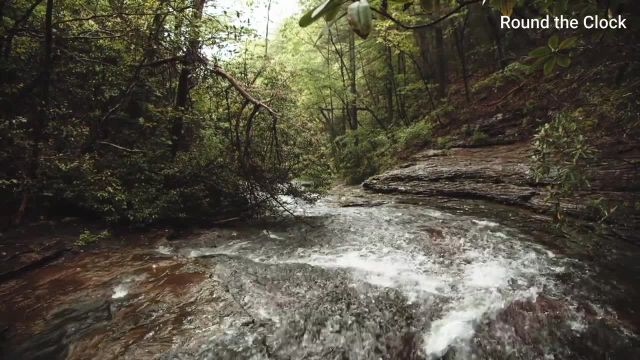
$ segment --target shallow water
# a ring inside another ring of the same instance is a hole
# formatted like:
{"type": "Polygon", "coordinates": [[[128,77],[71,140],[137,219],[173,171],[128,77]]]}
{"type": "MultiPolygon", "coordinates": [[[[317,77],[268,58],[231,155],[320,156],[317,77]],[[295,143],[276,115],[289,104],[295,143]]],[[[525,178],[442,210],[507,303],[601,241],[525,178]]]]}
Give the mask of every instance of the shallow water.
{"type": "MultiPolygon", "coordinates": [[[[111,252],[109,261],[101,268],[105,253],[84,254],[81,259],[68,259],[47,271],[68,274],[67,282],[83,273],[92,286],[65,294],[52,308],[63,308],[85,300],[108,302],[109,318],[94,320],[94,310],[50,323],[66,327],[87,324],[78,334],[71,330],[51,341],[67,343],[51,354],[73,358],[91,358],[262,359],[438,359],[492,359],[637,358],[640,354],[637,324],[637,308],[631,305],[638,294],[623,281],[606,277],[597,262],[589,262],[544,244],[554,242],[552,233],[526,231],[528,226],[510,226],[511,218],[432,208],[413,201],[363,195],[361,204],[332,196],[312,205],[288,202],[300,220],[256,227],[205,231],[179,241],[162,243],[153,248],[111,252]]],[[[3,296],[15,296],[17,292],[46,295],[40,287],[52,281],[37,271],[29,277],[0,287],[3,296]]],[[[41,336],[54,330],[45,324],[35,329],[41,336]]],[[[29,357],[33,354],[22,346],[10,351],[29,357]]],[[[23,344],[41,346],[31,338],[23,344]]]]}

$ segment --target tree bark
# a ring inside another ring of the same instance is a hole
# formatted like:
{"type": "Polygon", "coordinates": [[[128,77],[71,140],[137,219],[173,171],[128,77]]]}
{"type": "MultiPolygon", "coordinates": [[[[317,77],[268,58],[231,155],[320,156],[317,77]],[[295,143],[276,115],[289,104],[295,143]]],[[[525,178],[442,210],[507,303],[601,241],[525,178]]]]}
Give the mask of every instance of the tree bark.
{"type": "Polygon", "coordinates": [[[468,78],[468,72],[466,59],[465,38],[466,27],[467,27],[469,16],[468,11],[460,28],[455,28],[454,33],[456,49],[460,60],[461,66],[462,76],[464,84],[466,101],[469,103],[470,101],[470,94],[468,78]]]}
{"type": "Polygon", "coordinates": [[[392,53],[390,46],[385,46],[384,50],[386,63],[386,71],[385,92],[386,103],[387,117],[387,124],[392,125],[394,122],[394,100],[393,100],[395,91],[394,86],[395,82],[395,78],[392,53]]]}
{"type": "Polygon", "coordinates": [[[489,14],[487,16],[487,22],[488,20],[490,34],[494,41],[496,49],[496,54],[498,69],[502,69],[506,66],[501,34],[497,18],[491,10],[489,10],[489,14]]]}
{"type": "Polygon", "coordinates": [[[349,107],[348,105],[349,110],[350,126],[352,130],[357,130],[358,126],[357,94],[356,74],[356,62],[355,39],[355,34],[350,31],[349,34],[349,61],[350,90],[349,107]]]}
{"type": "Polygon", "coordinates": [[[171,153],[174,158],[179,151],[188,149],[188,145],[185,137],[184,124],[184,114],[188,107],[189,95],[192,84],[192,74],[195,66],[198,61],[200,47],[200,43],[198,27],[203,14],[204,7],[206,0],[193,0],[193,8],[192,25],[189,30],[190,34],[185,52],[185,60],[180,71],[176,93],[174,109],[178,114],[174,117],[171,133],[172,139],[171,153]]]}
{"type": "Polygon", "coordinates": [[[416,62],[419,66],[419,72],[421,77],[424,82],[428,82],[432,77],[432,69],[430,65],[430,48],[428,39],[427,34],[429,29],[415,29],[414,32],[414,37],[419,50],[420,57],[420,62],[416,62]]]}
{"type": "Polygon", "coordinates": [[[41,63],[41,92],[40,94],[41,104],[32,119],[32,142],[30,163],[27,172],[27,180],[24,187],[21,202],[14,218],[14,224],[18,225],[22,222],[28,206],[29,200],[33,193],[38,180],[38,173],[40,165],[40,159],[42,151],[42,145],[44,138],[45,128],[49,122],[50,106],[50,87],[53,63],[53,33],[52,24],[54,0],[47,0],[45,14],[43,53],[41,63]]]}
{"type": "MultiPolygon", "coordinates": [[[[443,31],[441,26],[437,25],[435,28],[435,42],[437,62],[438,69],[437,73],[438,79],[438,97],[442,98],[446,97],[447,93],[448,80],[447,65],[447,61],[444,46],[444,38],[443,31]]],[[[435,0],[434,7],[436,14],[440,14],[441,9],[441,5],[440,0],[435,0]]]]}

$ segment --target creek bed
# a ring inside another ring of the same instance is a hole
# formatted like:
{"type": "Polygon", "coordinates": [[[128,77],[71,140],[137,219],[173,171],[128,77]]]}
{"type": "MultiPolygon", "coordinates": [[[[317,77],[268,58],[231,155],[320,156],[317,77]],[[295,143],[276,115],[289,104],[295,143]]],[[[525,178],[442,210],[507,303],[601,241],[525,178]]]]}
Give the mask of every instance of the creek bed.
{"type": "Polygon", "coordinates": [[[589,252],[576,250],[585,233],[578,232],[571,237],[559,236],[529,214],[479,202],[459,202],[443,206],[428,199],[363,194],[355,191],[329,196],[312,205],[288,201],[298,218],[267,225],[201,231],[176,241],[164,241],[153,245],[100,248],[69,256],[0,285],[2,323],[5,327],[3,352],[7,358],[84,358],[239,359],[520,359],[640,359],[637,276],[637,247],[590,235],[589,252]]]}

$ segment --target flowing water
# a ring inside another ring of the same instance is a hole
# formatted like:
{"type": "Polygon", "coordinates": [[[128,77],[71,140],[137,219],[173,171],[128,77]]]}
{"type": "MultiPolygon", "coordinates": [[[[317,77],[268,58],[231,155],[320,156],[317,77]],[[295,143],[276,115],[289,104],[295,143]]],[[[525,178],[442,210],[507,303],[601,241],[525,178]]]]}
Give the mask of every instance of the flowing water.
{"type": "MultiPolygon", "coordinates": [[[[621,275],[551,243],[562,241],[536,223],[510,226],[514,218],[494,216],[499,211],[485,208],[482,216],[468,210],[437,209],[412,201],[364,195],[354,203],[332,196],[311,205],[288,202],[299,219],[258,227],[204,231],[178,241],[157,243],[152,250],[140,248],[94,251],[47,267],[0,287],[13,310],[33,309],[45,318],[34,325],[31,316],[15,317],[12,322],[23,324],[9,338],[14,340],[7,353],[31,359],[43,355],[53,358],[282,359],[640,359],[636,278],[637,265],[618,264],[628,271],[621,275]],[[51,300],[37,303],[38,296],[51,300]]],[[[609,257],[634,258],[638,250],[633,247],[606,250],[609,257]]]]}

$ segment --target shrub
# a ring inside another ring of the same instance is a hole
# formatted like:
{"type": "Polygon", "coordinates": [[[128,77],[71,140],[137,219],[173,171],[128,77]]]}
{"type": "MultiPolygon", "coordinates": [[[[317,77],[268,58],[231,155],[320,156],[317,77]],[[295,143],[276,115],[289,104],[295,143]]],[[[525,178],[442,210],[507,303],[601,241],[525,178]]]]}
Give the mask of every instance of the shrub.
{"type": "Polygon", "coordinates": [[[531,68],[525,64],[518,62],[513,62],[504,68],[494,73],[478,82],[472,87],[472,91],[475,93],[487,91],[497,92],[499,88],[508,83],[514,81],[524,81],[531,72],[531,68]]]}
{"type": "Polygon", "coordinates": [[[337,138],[334,143],[336,148],[336,167],[340,176],[349,184],[358,184],[365,180],[369,177],[378,173],[384,169],[389,160],[388,151],[390,149],[391,143],[384,133],[378,130],[361,128],[355,131],[350,131],[346,134],[337,138]]]}
{"type": "Polygon", "coordinates": [[[560,199],[574,194],[575,192],[589,187],[588,172],[588,164],[594,160],[597,154],[596,149],[592,146],[593,140],[589,138],[595,121],[584,118],[580,111],[572,113],[561,112],[550,122],[540,128],[534,139],[533,171],[536,181],[540,182],[549,183],[550,194],[547,200],[555,205],[557,220],[563,217],[560,211],[560,199]]]}
{"type": "Polygon", "coordinates": [[[487,143],[490,138],[489,135],[482,131],[476,128],[471,137],[471,143],[474,145],[482,145],[487,143]]]}
{"type": "Polygon", "coordinates": [[[74,244],[77,246],[85,246],[107,238],[111,236],[111,233],[107,230],[103,231],[99,233],[93,233],[88,230],[84,230],[74,244]]]}
{"type": "Polygon", "coordinates": [[[435,147],[439,149],[447,149],[451,146],[452,140],[452,138],[448,136],[442,136],[437,138],[435,143],[435,147]]]}
{"type": "Polygon", "coordinates": [[[426,120],[422,120],[406,128],[403,128],[397,131],[396,136],[398,144],[398,150],[401,151],[409,149],[416,149],[421,148],[430,144],[432,139],[433,124],[426,120]]]}

